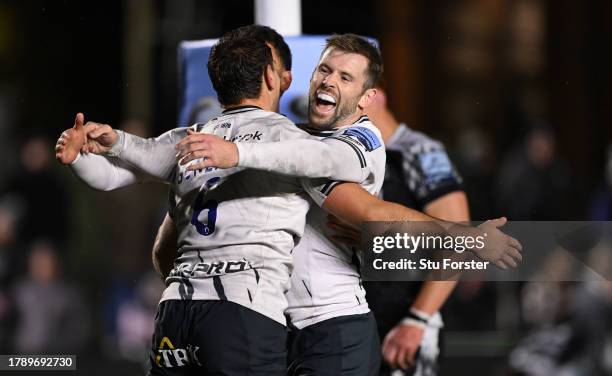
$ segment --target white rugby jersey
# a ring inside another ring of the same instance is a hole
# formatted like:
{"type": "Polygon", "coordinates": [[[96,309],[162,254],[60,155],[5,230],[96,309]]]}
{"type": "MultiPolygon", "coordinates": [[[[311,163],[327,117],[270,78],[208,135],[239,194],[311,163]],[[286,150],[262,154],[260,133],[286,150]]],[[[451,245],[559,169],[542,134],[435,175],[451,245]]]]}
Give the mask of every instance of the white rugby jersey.
{"type": "MultiPolygon", "coordinates": [[[[293,325],[300,329],[327,319],[340,316],[365,313],[369,310],[360,276],[360,255],[357,249],[336,242],[329,237],[331,233],[327,226],[327,212],[320,207],[339,181],[330,179],[317,186],[316,180],[303,180],[304,187],[315,202],[308,214],[304,236],[293,251],[294,267],[291,277],[291,288],[287,294],[289,305],[287,312],[293,325]]],[[[386,153],[380,132],[365,115],[356,122],[348,126],[325,132],[309,130],[310,134],[321,139],[318,145],[314,145],[311,140],[294,140],[280,144],[239,145],[240,159],[239,165],[270,170],[290,174],[305,175],[313,169],[322,174],[329,169],[329,177],[356,181],[369,192],[376,195],[381,189],[384,179],[386,153]],[[339,173],[333,169],[332,156],[329,152],[344,155],[343,173],[339,173]]]]}
{"type": "MultiPolygon", "coordinates": [[[[286,321],[283,313],[287,305],[284,294],[288,289],[292,263],[290,252],[303,233],[306,214],[309,204],[298,179],[264,171],[240,168],[222,169],[210,168],[192,172],[177,164],[175,146],[186,134],[187,128],[179,128],[170,131],[155,139],[144,139],[121,132],[119,140],[108,154],[141,169],[144,173],[170,183],[170,214],[178,229],[178,255],[174,267],[166,281],[167,286],[161,300],[191,299],[206,300],[229,300],[259,312],[285,325],[286,321]]],[[[191,128],[204,133],[214,134],[237,143],[277,142],[310,136],[281,115],[252,107],[234,108],[204,125],[197,125],[191,128]]],[[[100,163],[106,163],[115,188],[143,180],[138,174],[125,173],[125,166],[101,156],[90,155],[80,157],[72,169],[87,182],[92,170],[101,172],[100,163]]],[[[108,185],[91,183],[97,188],[110,189],[108,185]]]]}

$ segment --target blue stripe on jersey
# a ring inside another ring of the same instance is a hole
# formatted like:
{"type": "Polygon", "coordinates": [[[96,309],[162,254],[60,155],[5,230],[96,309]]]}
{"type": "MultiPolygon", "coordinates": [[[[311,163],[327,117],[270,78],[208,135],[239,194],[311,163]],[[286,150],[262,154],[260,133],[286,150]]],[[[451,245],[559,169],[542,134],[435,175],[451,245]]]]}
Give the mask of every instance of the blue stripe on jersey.
{"type": "Polygon", "coordinates": [[[354,137],[364,146],[367,151],[372,151],[382,146],[382,143],[373,131],[367,128],[363,127],[351,127],[342,133],[349,136],[354,137]]]}

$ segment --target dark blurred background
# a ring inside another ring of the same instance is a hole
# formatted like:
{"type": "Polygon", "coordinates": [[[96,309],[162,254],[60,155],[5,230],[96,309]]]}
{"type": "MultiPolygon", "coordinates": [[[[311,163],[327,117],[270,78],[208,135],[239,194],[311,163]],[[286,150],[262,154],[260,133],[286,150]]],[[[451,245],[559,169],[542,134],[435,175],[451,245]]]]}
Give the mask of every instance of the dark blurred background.
{"type": "MultiPolygon", "coordinates": [[[[139,186],[106,194],[89,190],[53,159],[53,145],[63,129],[71,127],[76,112],[84,112],[87,120],[104,122],[143,136],[154,136],[178,125],[177,48],[179,41],[214,38],[231,29],[255,21],[253,1],[139,0],[112,1],[32,0],[0,0],[0,353],[77,353],[80,374],[142,374],[157,304],[163,285],[151,267],[150,248],[165,211],[165,186],[139,186]]],[[[505,214],[512,220],[612,220],[612,1],[479,0],[443,1],[340,1],[302,0],[303,34],[358,33],[379,39],[386,66],[385,86],[398,119],[443,141],[464,178],[474,220],[505,214]]],[[[590,307],[608,323],[611,290],[608,285],[568,284],[540,284],[528,290],[519,283],[462,283],[445,308],[446,331],[442,365],[443,374],[506,375],[515,353],[535,331],[565,323],[576,313],[577,297],[594,297],[579,307],[590,307]]],[[[569,351],[597,353],[598,370],[568,375],[612,374],[612,342],[609,337],[592,346],[589,336],[569,351]]],[[[568,357],[570,364],[585,361],[568,357]]]]}

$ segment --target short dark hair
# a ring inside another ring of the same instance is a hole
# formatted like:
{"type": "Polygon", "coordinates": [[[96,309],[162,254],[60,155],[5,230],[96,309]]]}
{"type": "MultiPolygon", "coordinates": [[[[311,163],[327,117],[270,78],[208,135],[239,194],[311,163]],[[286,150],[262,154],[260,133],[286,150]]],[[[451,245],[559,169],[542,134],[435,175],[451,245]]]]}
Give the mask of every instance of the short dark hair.
{"type": "Polygon", "coordinates": [[[291,51],[284,39],[277,31],[267,26],[253,24],[240,27],[229,32],[225,35],[235,38],[258,38],[272,45],[277,52],[281,61],[284,66],[285,70],[291,70],[292,66],[292,56],[291,51]]]}
{"type": "Polygon", "coordinates": [[[345,52],[358,54],[364,56],[368,61],[368,66],[366,70],[367,79],[364,85],[365,90],[375,87],[379,82],[382,76],[384,68],[381,55],[378,48],[372,43],[365,38],[354,34],[346,33],[348,34],[337,34],[333,35],[326,40],[326,44],[322,54],[330,48],[334,48],[345,52]]]}
{"type": "Polygon", "coordinates": [[[208,73],[220,103],[224,106],[235,105],[246,99],[253,99],[259,96],[262,83],[262,77],[268,65],[272,66],[273,62],[271,49],[264,41],[257,38],[237,38],[230,35],[223,35],[211,49],[208,64],[208,73]]]}

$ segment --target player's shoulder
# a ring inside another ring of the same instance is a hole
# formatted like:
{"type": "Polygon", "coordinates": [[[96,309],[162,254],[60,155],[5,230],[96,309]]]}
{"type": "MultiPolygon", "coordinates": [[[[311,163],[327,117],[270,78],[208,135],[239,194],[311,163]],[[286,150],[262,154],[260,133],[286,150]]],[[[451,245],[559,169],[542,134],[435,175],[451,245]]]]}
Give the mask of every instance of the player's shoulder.
{"type": "Polygon", "coordinates": [[[384,150],[384,144],[380,130],[374,125],[367,115],[363,115],[355,122],[349,126],[338,129],[335,136],[338,137],[350,137],[360,142],[367,151],[372,151],[378,149],[384,150]]]}
{"type": "Polygon", "coordinates": [[[188,127],[178,127],[171,129],[156,137],[157,141],[168,142],[177,142],[181,139],[187,135],[187,129],[195,129],[196,124],[188,127]]]}
{"type": "Polygon", "coordinates": [[[441,152],[446,153],[444,144],[440,141],[422,132],[413,129],[404,124],[401,124],[389,141],[386,147],[391,150],[396,150],[409,153],[415,155],[423,153],[436,152],[441,152]]]}
{"type": "Polygon", "coordinates": [[[426,188],[427,191],[446,189],[451,186],[458,189],[462,181],[460,176],[453,164],[442,142],[421,132],[416,131],[401,123],[400,127],[391,138],[387,146],[388,150],[399,151],[403,155],[403,160],[410,162],[401,164],[405,170],[409,170],[412,172],[406,174],[407,178],[421,176],[423,182],[429,184],[426,188]]]}
{"type": "Polygon", "coordinates": [[[279,134],[280,140],[308,138],[310,137],[310,134],[302,127],[296,124],[292,121],[282,115],[278,115],[284,119],[279,119],[276,123],[279,134]]]}

